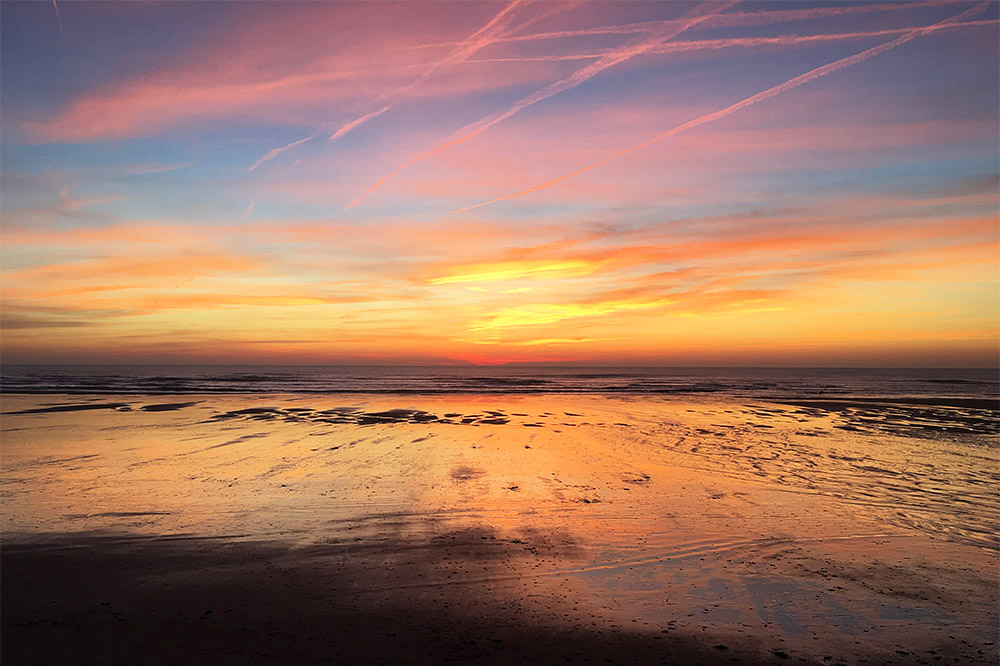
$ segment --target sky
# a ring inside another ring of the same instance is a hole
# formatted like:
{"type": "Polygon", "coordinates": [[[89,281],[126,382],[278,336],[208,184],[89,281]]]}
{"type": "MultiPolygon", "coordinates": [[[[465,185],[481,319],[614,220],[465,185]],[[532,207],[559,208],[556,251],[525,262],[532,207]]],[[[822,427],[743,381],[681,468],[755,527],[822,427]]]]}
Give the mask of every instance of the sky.
{"type": "Polygon", "coordinates": [[[0,360],[5,363],[475,364],[516,362],[608,365],[997,366],[1000,300],[998,7],[997,2],[528,2],[5,2],[0,5],[0,360]]]}

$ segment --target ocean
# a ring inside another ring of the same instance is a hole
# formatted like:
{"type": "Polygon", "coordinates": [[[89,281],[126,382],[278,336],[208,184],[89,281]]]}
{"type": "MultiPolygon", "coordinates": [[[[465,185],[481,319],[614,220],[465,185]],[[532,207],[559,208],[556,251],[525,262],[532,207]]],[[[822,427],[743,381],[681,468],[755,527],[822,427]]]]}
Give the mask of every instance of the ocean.
{"type": "Polygon", "coordinates": [[[1000,402],[1000,372],[994,369],[750,368],[555,367],[545,366],[318,366],[16,365],[0,366],[0,392],[35,394],[120,394],[129,395],[321,393],[402,394],[628,394],[649,395],[719,394],[738,398],[768,400],[844,398],[918,399],[936,404],[962,404],[996,408],[1000,402]]]}

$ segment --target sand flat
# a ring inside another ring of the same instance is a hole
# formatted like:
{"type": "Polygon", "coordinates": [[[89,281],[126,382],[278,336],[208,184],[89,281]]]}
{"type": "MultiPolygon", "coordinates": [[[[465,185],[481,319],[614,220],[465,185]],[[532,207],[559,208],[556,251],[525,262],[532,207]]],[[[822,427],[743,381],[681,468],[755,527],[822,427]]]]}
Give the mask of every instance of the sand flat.
{"type": "Polygon", "coordinates": [[[152,654],[151,663],[179,663],[166,634],[180,632],[211,646],[218,661],[286,654],[318,663],[337,649],[344,660],[497,662],[536,660],[782,663],[789,659],[823,663],[996,663],[997,620],[996,493],[998,463],[995,434],[879,428],[847,430],[852,414],[806,406],[701,398],[496,395],[434,396],[289,395],[148,397],[3,396],[2,486],[4,547],[4,653],[19,662],[49,663],[81,645],[57,627],[76,626],[117,660],[152,654]],[[330,613],[354,628],[329,630],[330,613]],[[78,572],[99,573],[104,582],[87,584],[78,572]],[[247,643],[225,637],[246,630],[255,637],[247,643]],[[407,645],[392,647],[390,633],[407,645]]]}

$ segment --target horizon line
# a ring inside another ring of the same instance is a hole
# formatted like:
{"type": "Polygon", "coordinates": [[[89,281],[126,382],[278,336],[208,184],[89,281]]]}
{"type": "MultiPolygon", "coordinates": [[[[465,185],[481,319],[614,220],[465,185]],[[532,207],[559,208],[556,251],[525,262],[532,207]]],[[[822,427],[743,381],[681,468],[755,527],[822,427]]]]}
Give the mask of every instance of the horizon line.
{"type": "Polygon", "coordinates": [[[520,362],[490,363],[282,363],[177,363],[85,362],[0,363],[0,375],[5,367],[150,367],[235,367],[334,368],[479,368],[504,367],[589,368],[676,369],[757,369],[762,370],[779,369],[848,370],[991,370],[1000,373],[1000,366],[937,366],[893,365],[882,366],[868,365],[729,365],[709,364],[687,365],[638,365],[537,362],[524,361],[520,362]]]}

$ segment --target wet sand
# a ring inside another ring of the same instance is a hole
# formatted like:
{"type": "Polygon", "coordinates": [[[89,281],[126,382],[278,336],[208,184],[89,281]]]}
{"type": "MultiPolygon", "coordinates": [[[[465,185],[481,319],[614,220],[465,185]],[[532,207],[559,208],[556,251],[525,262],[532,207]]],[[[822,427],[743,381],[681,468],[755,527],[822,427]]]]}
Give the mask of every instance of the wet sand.
{"type": "Polygon", "coordinates": [[[4,663],[651,663],[998,664],[997,444],[995,411],[989,405],[849,402],[789,405],[702,398],[492,395],[488,396],[37,396],[5,395],[2,399],[2,646],[4,663]]]}

